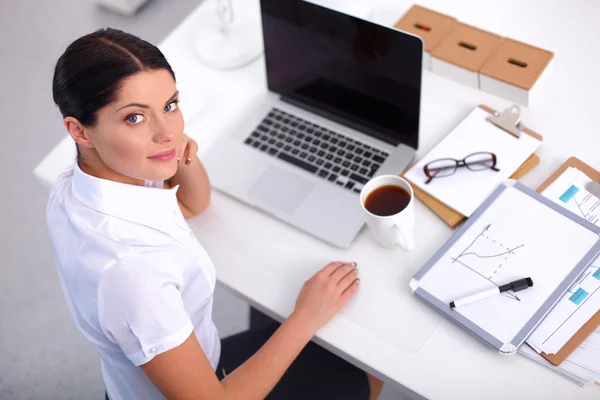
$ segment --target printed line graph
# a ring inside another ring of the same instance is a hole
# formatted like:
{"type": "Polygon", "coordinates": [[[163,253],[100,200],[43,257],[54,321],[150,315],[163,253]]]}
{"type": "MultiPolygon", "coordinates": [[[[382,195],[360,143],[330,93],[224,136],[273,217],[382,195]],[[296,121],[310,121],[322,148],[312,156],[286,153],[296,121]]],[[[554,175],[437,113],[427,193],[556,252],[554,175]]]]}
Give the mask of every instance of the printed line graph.
{"type": "MultiPolygon", "coordinates": [[[[514,247],[508,247],[490,236],[490,228],[493,224],[488,224],[458,256],[451,258],[453,263],[458,263],[469,269],[475,273],[498,286],[500,284],[494,280],[496,276],[507,264],[508,260],[516,255],[516,251],[524,247],[525,243],[514,247]]],[[[519,301],[519,298],[513,291],[503,292],[506,297],[519,301]]],[[[502,285],[507,282],[501,282],[502,285]]]]}

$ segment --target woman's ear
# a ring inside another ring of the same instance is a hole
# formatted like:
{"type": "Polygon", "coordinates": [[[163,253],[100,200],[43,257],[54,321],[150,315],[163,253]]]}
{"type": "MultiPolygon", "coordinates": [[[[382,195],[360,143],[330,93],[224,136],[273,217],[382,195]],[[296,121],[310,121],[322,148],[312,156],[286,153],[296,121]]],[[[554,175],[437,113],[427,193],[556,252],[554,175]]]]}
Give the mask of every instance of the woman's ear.
{"type": "Polygon", "coordinates": [[[81,147],[86,148],[94,148],[93,144],[90,139],[87,130],[76,118],[72,117],[65,117],[64,120],[64,124],[73,140],[81,147]]]}

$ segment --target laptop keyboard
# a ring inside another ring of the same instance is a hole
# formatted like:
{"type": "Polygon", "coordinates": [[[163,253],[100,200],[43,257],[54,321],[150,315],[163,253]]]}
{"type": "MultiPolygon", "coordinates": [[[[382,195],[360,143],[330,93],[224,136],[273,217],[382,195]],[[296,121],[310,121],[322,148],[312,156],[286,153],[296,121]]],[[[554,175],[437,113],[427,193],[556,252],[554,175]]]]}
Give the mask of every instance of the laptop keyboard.
{"type": "Polygon", "coordinates": [[[251,135],[245,140],[246,144],[253,147],[262,152],[294,165],[348,190],[359,193],[368,180],[372,178],[389,155],[379,150],[275,108],[273,108],[251,135]]]}

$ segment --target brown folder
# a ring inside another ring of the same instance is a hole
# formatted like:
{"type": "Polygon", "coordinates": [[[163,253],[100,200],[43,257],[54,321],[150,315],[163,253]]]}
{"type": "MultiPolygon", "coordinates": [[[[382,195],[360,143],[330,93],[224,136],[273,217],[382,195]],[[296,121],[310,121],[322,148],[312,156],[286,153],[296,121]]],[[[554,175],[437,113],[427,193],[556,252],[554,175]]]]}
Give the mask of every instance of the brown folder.
{"type": "MultiPolygon", "coordinates": [[[[443,203],[419,188],[415,185],[412,185],[415,196],[420,200],[443,220],[448,225],[452,228],[454,228],[465,220],[466,217],[443,203]]],[[[540,159],[536,154],[532,154],[510,177],[512,179],[519,179],[539,164],[540,159]]],[[[527,128],[521,131],[542,141],[541,135],[527,128]]],[[[496,112],[492,109],[484,105],[477,106],[491,114],[496,112]]]]}
{"type": "MultiPolygon", "coordinates": [[[[551,363],[556,366],[560,365],[564,360],[588,338],[600,324],[600,311],[598,311],[587,323],[583,325],[577,333],[562,347],[558,353],[550,355],[545,353],[539,354],[551,363]]],[[[575,157],[571,157],[540,186],[536,191],[540,193],[544,190],[562,174],[568,167],[572,167],[576,168],[584,173],[594,181],[600,182],[600,172],[594,169],[575,157]]]]}

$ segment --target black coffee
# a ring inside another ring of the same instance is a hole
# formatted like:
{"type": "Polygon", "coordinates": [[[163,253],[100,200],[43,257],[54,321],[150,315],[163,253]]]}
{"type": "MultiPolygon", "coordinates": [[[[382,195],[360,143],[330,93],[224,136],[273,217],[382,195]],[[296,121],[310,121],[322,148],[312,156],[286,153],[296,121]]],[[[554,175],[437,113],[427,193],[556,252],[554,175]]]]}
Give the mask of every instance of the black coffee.
{"type": "Polygon", "coordinates": [[[392,185],[387,185],[376,189],[368,195],[365,201],[365,208],[373,214],[380,216],[388,216],[397,214],[406,208],[410,201],[410,194],[404,189],[398,186],[392,185]]]}

